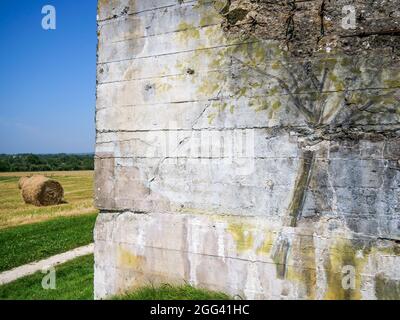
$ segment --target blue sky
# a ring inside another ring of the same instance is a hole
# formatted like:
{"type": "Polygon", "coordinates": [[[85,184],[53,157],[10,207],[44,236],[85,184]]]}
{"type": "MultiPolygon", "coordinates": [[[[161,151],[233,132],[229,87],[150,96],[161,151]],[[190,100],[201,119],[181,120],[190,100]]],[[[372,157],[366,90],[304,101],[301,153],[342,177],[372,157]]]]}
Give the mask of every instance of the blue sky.
{"type": "Polygon", "coordinates": [[[95,130],[94,126],[96,73],[96,12],[97,0],[0,0],[0,149],[0,153],[57,153],[61,152],[72,153],[93,152],[94,146],[95,130]],[[52,5],[56,8],[57,30],[42,30],[41,21],[44,16],[41,12],[44,5],[52,5]]]}

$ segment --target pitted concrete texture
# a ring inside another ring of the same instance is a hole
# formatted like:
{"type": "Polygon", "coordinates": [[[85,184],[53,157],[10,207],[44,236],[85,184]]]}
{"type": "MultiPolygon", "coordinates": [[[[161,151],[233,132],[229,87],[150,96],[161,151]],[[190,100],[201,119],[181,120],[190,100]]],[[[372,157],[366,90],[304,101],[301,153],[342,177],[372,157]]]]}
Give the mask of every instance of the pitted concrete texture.
{"type": "Polygon", "coordinates": [[[99,298],[126,291],[142,285],[162,283],[180,283],[186,281],[196,286],[219,290],[248,299],[373,299],[385,297],[380,292],[388,288],[382,285],[381,277],[398,287],[398,250],[386,241],[363,236],[354,240],[351,232],[329,219],[322,219],[314,224],[303,222],[297,228],[283,227],[278,223],[273,223],[261,217],[248,217],[186,213],[162,213],[140,214],[126,212],[122,213],[102,213],[97,221],[95,256],[96,261],[95,284],[95,296],[99,298]],[[353,266],[355,272],[354,287],[348,290],[342,288],[342,268],[345,264],[353,266]]]}
{"type": "Polygon", "coordinates": [[[98,27],[99,36],[97,80],[95,203],[101,211],[95,229],[95,294],[98,299],[121,293],[144,284],[183,281],[251,299],[400,299],[400,102],[399,1],[353,1],[357,16],[355,29],[342,29],[343,7],[348,1],[251,1],[99,0],[98,27]]]}

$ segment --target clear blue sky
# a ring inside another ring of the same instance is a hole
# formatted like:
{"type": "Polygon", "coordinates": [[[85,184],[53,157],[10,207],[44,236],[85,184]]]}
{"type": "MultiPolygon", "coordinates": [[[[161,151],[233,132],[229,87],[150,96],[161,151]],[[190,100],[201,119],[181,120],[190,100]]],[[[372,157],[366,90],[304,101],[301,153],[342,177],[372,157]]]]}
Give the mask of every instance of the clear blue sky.
{"type": "Polygon", "coordinates": [[[96,71],[96,14],[97,0],[0,0],[0,153],[74,153],[93,152],[95,132],[94,128],[96,71]],[[57,30],[43,30],[41,24],[43,16],[41,10],[44,5],[53,5],[57,11],[57,30]]]}

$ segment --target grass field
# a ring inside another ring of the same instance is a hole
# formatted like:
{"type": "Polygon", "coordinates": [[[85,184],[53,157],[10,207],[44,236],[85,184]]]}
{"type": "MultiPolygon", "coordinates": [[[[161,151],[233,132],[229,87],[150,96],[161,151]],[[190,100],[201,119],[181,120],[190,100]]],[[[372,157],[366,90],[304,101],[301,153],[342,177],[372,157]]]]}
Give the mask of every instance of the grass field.
{"type": "MultiPolygon", "coordinates": [[[[0,299],[6,300],[91,300],[94,298],[93,293],[93,278],[94,274],[93,267],[94,263],[93,259],[93,255],[87,255],[73,260],[60,266],[56,267],[56,287],[54,290],[50,289],[43,289],[41,284],[44,276],[41,272],[25,277],[6,285],[0,286],[0,299]]],[[[222,300],[231,299],[227,294],[194,288],[188,285],[177,286],[165,285],[157,287],[144,287],[123,296],[115,297],[114,300],[222,300]]]]}
{"type": "Polygon", "coordinates": [[[43,174],[57,180],[63,185],[65,193],[64,198],[67,203],[55,206],[43,207],[38,208],[24,203],[17,185],[20,177],[33,174],[31,173],[0,173],[0,230],[5,228],[44,221],[58,217],[64,216],[73,216],[97,212],[93,205],[93,171],[73,171],[71,172],[56,172],[34,173],[35,174],[43,174]]]}
{"type": "Polygon", "coordinates": [[[42,280],[45,275],[40,272],[36,273],[0,287],[0,299],[3,300],[93,300],[93,255],[83,256],[56,267],[56,288],[46,290],[42,288],[42,280]]]}
{"type": "Polygon", "coordinates": [[[89,244],[93,242],[93,230],[97,214],[93,213],[80,216],[68,217],[62,217],[38,223],[9,228],[0,230],[0,272],[8,270],[21,265],[46,258],[59,253],[65,252],[78,247],[89,244]]]}

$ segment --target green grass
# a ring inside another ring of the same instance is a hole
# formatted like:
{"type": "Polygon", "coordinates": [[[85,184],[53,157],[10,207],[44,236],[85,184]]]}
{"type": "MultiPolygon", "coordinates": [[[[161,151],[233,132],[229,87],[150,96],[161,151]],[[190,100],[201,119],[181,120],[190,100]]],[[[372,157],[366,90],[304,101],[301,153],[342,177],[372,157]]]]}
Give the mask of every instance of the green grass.
{"type": "MultiPolygon", "coordinates": [[[[13,282],[0,287],[0,300],[93,300],[93,285],[94,273],[93,266],[94,264],[93,255],[89,255],[81,257],[56,267],[56,289],[52,290],[50,289],[46,290],[41,287],[42,280],[45,275],[40,272],[34,274],[17,280],[13,282]]],[[[131,293],[122,296],[114,297],[113,300],[223,300],[232,299],[227,294],[202,289],[198,289],[189,285],[175,286],[165,284],[158,287],[149,286],[137,289],[131,293]]]]}
{"type": "Polygon", "coordinates": [[[40,272],[34,274],[17,280],[13,282],[0,287],[0,299],[3,300],[93,300],[93,255],[81,257],[56,267],[56,289],[50,289],[46,290],[41,287],[42,280],[45,275],[40,272]]]}
{"type": "Polygon", "coordinates": [[[165,284],[158,287],[149,286],[140,288],[132,292],[125,295],[121,296],[114,297],[114,300],[228,300],[232,298],[225,294],[226,293],[210,291],[205,289],[201,289],[195,288],[189,285],[174,286],[167,284],[165,284]]]}
{"type": "Polygon", "coordinates": [[[0,229],[45,221],[62,216],[75,216],[97,212],[93,205],[93,171],[79,171],[77,172],[44,172],[4,173],[0,173],[0,229]],[[21,196],[21,192],[18,188],[18,180],[23,176],[31,175],[33,174],[41,174],[53,178],[61,183],[64,189],[64,199],[66,203],[54,206],[42,207],[36,207],[32,205],[25,204],[21,196]]]}
{"type": "Polygon", "coordinates": [[[40,260],[93,242],[93,230],[97,213],[92,214],[73,217],[62,217],[43,222],[4,229],[0,230],[0,272],[38,260],[40,260]]]}

